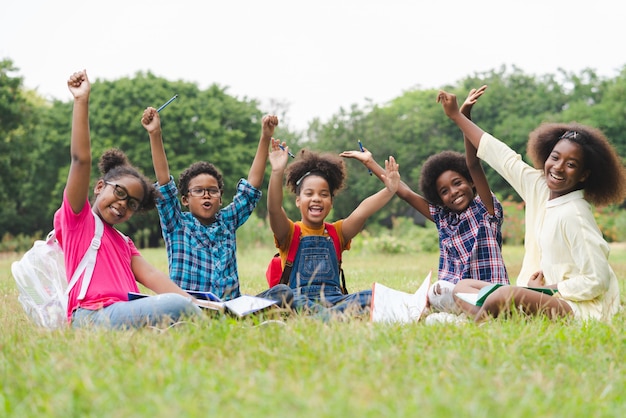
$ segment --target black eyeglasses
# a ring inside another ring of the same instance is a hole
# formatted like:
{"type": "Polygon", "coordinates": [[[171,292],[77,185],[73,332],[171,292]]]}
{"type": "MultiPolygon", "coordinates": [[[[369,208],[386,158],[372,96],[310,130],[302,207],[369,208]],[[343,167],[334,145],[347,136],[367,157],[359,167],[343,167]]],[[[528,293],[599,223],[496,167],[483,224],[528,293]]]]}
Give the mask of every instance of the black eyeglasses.
{"type": "Polygon", "coordinates": [[[114,190],[114,194],[117,199],[122,200],[127,200],[127,206],[130,210],[134,212],[138,210],[141,206],[141,202],[137,199],[133,197],[129,196],[128,192],[123,186],[110,182],[104,181],[108,185],[113,186],[114,190]]]}
{"type": "Polygon", "coordinates": [[[188,194],[194,197],[203,197],[207,192],[211,198],[216,198],[221,196],[221,192],[219,189],[215,188],[193,188],[189,190],[188,194]]]}

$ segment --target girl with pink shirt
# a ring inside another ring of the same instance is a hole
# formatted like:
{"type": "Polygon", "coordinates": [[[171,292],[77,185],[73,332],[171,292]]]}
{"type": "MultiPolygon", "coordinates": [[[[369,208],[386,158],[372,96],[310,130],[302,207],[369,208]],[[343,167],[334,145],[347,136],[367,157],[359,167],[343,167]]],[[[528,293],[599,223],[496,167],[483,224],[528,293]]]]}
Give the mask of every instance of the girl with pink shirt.
{"type": "Polygon", "coordinates": [[[90,84],[85,70],[72,74],[66,84],[74,97],[71,140],[71,164],[61,206],[54,216],[54,226],[57,237],[64,252],[68,282],[92,241],[97,217],[102,221],[104,229],[91,280],[84,296],[79,295],[83,276],[72,289],[68,299],[68,320],[74,328],[96,326],[117,329],[164,325],[169,325],[185,317],[202,313],[193,298],[171,281],[168,276],[151,265],[142,257],[130,239],[113,227],[128,220],[135,212],[148,210],[155,207],[156,192],[153,185],[129,163],[125,155],[119,150],[114,149],[104,152],[98,165],[103,176],[95,184],[93,206],[89,202],[90,175],[92,163],[89,124],[89,104],[90,84]],[[128,301],[128,292],[139,292],[137,281],[159,295],[128,301]]]}

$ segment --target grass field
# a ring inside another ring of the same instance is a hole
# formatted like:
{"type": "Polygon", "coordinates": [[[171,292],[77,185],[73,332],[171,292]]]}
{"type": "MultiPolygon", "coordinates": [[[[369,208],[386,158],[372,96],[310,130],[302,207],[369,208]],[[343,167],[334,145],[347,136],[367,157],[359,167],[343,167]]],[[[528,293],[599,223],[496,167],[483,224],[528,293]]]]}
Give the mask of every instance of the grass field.
{"type": "MultiPolygon", "coordinates": [[[[448,417],[618,417],[626,412],[626,314],[620,312],[611,324],[551,322],[538,318],[515,318],[490,322],[480,326],[470,324],[429,326],[419,323],[404,326],[374,324],[364,321],[323,323],[307,318],[288,319],[284,325],[260,325],[258,321],[221,318],[192,323],[162,331],[150,329],[121,332],[87,330],[48,332],[33,327],[21,310],[9,265],[18,255],[0,255],[0,328],[0,370],[1,376],[0,417],[176,417],[181,416],[294,417],[448,417]]],[[[351,251],[343,255],[349,290],[354,291],[369,288],[374,280],[404,291],[415,291],[429,270],[437,268],[437,254],[385,255],[351,251]]],[[[253,294],[265,289],[264,270],[274,250],[269,247],[241,250],[239,260],[243,292],[253,294]]],[[[623,304],[626,273],[626,247],[615,245],[610,260],[621,282],[623,304]]],[[[522,248],[504,247],[504,255],[513,278],[521,264],[522,248]]],[[[166,272],[166,257],[163,249],[143,250],[144,256],[166,272]]]]}

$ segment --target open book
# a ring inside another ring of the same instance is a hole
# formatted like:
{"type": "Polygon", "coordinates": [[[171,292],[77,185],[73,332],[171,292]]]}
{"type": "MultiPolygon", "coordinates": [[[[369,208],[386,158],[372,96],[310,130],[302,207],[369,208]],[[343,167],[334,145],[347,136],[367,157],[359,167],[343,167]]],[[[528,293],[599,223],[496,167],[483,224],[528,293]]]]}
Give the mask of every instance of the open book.
{"type": "MultiPolygon", "coordinates": [[[[253,313],[258,312],[271,306],[276,304],[276,301],[269,299],[246,295],[242,295],[233,299],[225,301],[214,294],[210,292],[185,291],[198,300],[197,305],[202,308],[214,311],[230,314],[240,318],[253,313]]],[[[128,292],[129,301],[149,296],[151,295],[133,292],[128,292]]]]}
{"type": "Polygon", "coordinates": [[[371,322],[404,323],[417,322],[425,310],[427,303],[427,296],[432,272],[429,273],[415,293],[409,293],[393,289],[378,283],[373,284],[370,314],[371,322]]]}
{"type": "MultiPolygon", "coordinates": [[[[455,296],[471,304],[478,306],[482,306],[488,296],[501,286],[507,286],[502,284],[491,284],[480,289],[480,291],[476,293],[455,293],[455,296]]],[[[556,289],[527,287],[528,289],[544,293],[549,295],[553,295],[559,291],[556,289]]]]}

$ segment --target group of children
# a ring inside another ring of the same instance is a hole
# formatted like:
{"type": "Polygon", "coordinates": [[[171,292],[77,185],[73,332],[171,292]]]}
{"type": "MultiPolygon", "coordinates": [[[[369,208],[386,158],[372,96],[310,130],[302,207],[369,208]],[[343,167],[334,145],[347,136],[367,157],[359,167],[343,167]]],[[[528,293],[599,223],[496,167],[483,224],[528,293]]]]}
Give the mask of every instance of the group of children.
{"type": "Polygon", "coordinates": [[[288,166],[290,151],[285,143],[273,138],[277,116],[264,116],[258,147],[247,178],[239,181],[233,201],[222,208],[223,179],[217,167],[207,162],[195,162],[180,174],[177,186],[169,168],[163,143],[159,111],[148,106],[140,120],[149,135],[157,184],[150,183],[116,148],[103,153],[99,165],[102,175],[95,185],[93,204],[88,203],[91,154],[88,116],[90,83],[85,70],[70,75],[67,86],[74,97],[71,142],[71,164],[62,204],[54,218],[54,227],[65,255],[66,273],[71,277],[92,239],[96,215],[102,219],[105,228],[91,282],[85,293],[77,285],[70,290],[67,320],[75,327],[100,326],[114,328],[128,328],[175,323],[182,318],[200,315],[203,301],[194,299],[187,291],[211,292],[226,300],[240,296],[236,254],[236,230],[245,223],[261,197],[261,187],[268,158],[271,165],[267,202],[270,224],[283,266],[289,266],[284,280],[260,294],[292,313],[320,315],[362,315],[368,312],[372,297],[370,289],[349,294],[341,280],[341,252],[350,248],[350,241],[361,231],[367,219],[397,194],[438,226],[440,249],[438,279],[428,292],[431,311],[463,313],[479,321],[521,309],[524,313],[563,317],[608,319],[620,309],[618,282],[608,262],[608,247],[594,220],[590,204],[621,202],[626,196],[626,172],[619,157],[600,131],[576,124],[544,124],[531,133],[528,148],[536,168],[528,165],[509,147],[483,131],[470,120],[471,109],[487,87],[472,90],[459,110],[455,95],[441,91],[437,99],[450,119],[458,125],[464,135],[465,155],[447,150],[429,158],[422,168],[420,186],[422,197],[400,180],[399,165],[391,155],[382,168],[367,149],[343,152],[339,156],[302,150],[294,162],[288,166]],[[503,207],[489,188],[480,160],[487,162],[511,184],[526,203],[525,257],[516,287],[510,285],[502,254],[503,207]],[[168,258],[169,276],[147,263],[130,239],[113,228],[136,213],[157,207],[168,258]],[[342,157],[358,159],[383,182],[384,188],[362,201],[348,217],[331,223],[326,222],[336,194],[342,189],[347,175],[342,157]],[[456,297],[456,292],[476,293],[489,284],[502,284],[479,308],[456,297]],[[283,207],[283,181],[295,196],[301,220],[290,220],[283,207]],[[137,281],[157,295],[130,301],[127,292],[138,292],[137,281]],[[543,287],[559,290],[551,296],[528,288],[543,287]],[[299,242],[294,260],[287,260],[294,239],[299,242]]]}

